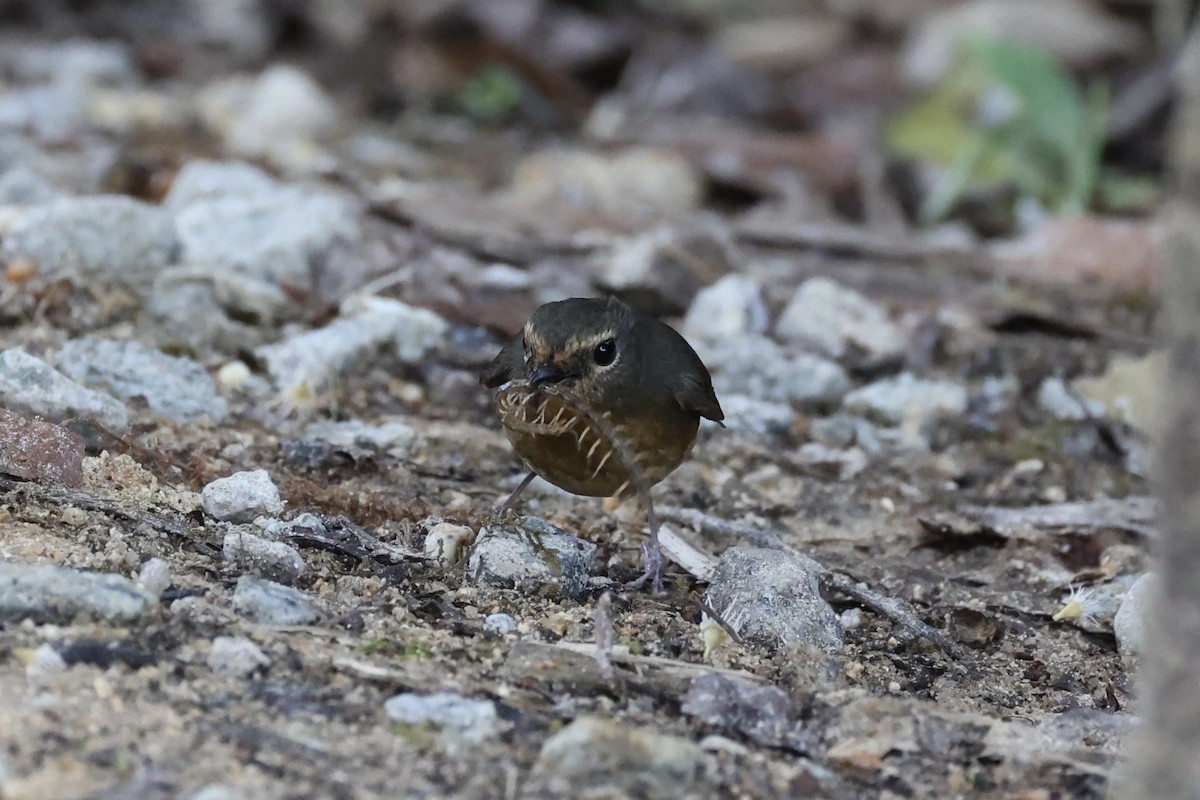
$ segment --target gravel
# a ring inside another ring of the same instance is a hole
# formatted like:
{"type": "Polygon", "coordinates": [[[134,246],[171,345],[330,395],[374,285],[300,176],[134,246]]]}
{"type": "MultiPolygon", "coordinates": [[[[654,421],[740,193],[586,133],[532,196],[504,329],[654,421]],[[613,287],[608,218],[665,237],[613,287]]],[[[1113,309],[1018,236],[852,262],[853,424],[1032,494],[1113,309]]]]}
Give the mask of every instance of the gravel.
{"type": "Polygon", "coordinates": [[[117,622],[131,622],[148,613],[155,600],[122,575],[83,571],[63,566],[0,562],[0,621],[16,622],[26,619],[42,622],[70,623],[76,616],[117,622]]]}

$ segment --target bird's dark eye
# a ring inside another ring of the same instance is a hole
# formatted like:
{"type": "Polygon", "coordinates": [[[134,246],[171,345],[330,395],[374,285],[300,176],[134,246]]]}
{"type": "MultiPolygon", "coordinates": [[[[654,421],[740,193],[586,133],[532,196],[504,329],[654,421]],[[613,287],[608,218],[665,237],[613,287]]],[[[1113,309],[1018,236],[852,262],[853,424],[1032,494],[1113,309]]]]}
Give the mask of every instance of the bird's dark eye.
{"type": "Polygon", "coordinates": [[[593,352],[593,357],[596,364],[600,366],[607,366],[613,363],[616,357],[616,345],[614,339],[606,339],[596,346],[593,352]]]}

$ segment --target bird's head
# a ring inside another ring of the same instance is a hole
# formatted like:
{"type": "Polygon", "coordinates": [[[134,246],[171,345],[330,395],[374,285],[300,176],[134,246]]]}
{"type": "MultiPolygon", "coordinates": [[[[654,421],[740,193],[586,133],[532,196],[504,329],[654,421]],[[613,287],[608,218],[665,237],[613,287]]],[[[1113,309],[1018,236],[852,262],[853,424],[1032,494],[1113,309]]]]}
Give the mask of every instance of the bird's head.
{"type": "Polygon", "coordinates": [[[636,379],[636,350],[633,337],[635,319],[630,309],[616,299],[573,298],[547,304],[539,308],[525,325],[521,337],[523,349],[523,378],[533,385],[559,384],[587,393],[602,393],[626,379],[636,379]]]}

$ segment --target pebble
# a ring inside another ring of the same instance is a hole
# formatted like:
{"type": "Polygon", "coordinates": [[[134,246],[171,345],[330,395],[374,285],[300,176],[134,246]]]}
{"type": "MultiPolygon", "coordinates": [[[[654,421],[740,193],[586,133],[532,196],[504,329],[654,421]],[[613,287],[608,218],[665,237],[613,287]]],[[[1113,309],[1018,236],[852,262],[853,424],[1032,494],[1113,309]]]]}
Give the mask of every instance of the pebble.
{"type": "Polygon", "coordinates": [[[247,197],[269,194],[278,190],[280,185],[272,176],[257,167],[244,162],[195,159],[184,165],[175,176],[170,189],[163,199],[163,207],[172,210],[179,210],[199,201],[230,197],[247,197]]]}
{"type": "Polygon", "coordinates": [[[66,342],[56,355],[59,368],[69,377],[86,385],[101,388],[126,402],[141,397],[155,414],[189,425],[206,419],[215,422],[223,421],[229,412],[226,401],[218,395],[214,381],[205,368],[192,359],[171,356],[135,340],[114,340],[93,336],[86,336],[66,342]]]}
{"type": "Polygon", "coordinates": [[[130,622],[148,613],[155,600],[126,577],[117,574],[89,572],[61,566],[0,562],[0,621],[19,621],[27,618],[39,622],[69,623],[78,616],[117,622],[130,622]]]}
{"type": "Polygon", "coordinates": [[[234,607],[243,615],[259,623],[271,625],[302,625],[311,624],[321,619],[322,613],[314,598],[303,592],[271,581],[244,575],[238,580],[233,597],[234,607]]]}
{"type": "Polygon", "coordinates": [[[697,745],[686,739],[662,734],[651,729],[630,727],[608,719],[584,717],[577,719],[544,742],[533,770],[534,779],[548,783],[546,794],[565,792],[568,797],[581,787],[593,789],[611,787],[630,796],[652,800],[671,800],[688,796],[700,777],[703,764],[703,753],[697,745]]]}
{"type": "Polygon", "coordinates": [[[810,753],[815,752],[816,737],[805,730],[800,706],[791,695],[780,687],[714,673],[710,673],[692,680],[681,707],[683,713],[696,718],[703,724],[718,730],[735,731],[766,747],[787,748],[797,752],[810,753]]]}
{"type": "Polygon", "coordinates": [[[91,421],[105,430],[120,435],[129,429],[129,413],[124,404],[106,393],[95,391],[75,382],[42,360],[19,349],[14,348],[0,352],[0,405],[23,414],[36,415],[55,422],[77,420],[76,428],[86,428],[86,422],[91,421]]]}
{"type": "Polygon", "coordinates": [[[814,354],[789,351],[767,337],[753,334],[736,334],[710,341],[700,341],[696,350],[713,373],[714,388],[722,399],[727,394],[742,394],[774,402],[795,404],[806,408],[819,409],[834,405],[851,389],[851,382],[845,370],[837,363],[814,354]]]}
{"type": "Polygon", "coordinates": [[[352,204],[341,196],[297,186],[285,186],[270,192],[248,195],[231,194],[194,200],[174,213],[174,228],[181,246],[181,264],[205,265],[215,273],[234,273],[275,284],[312,285],[313,268],[337,243],[356,241],[360,235],[357,213],[352,204]]]}
{"type": "Polygon", "coordinates": [[[882,308],[857,292],[826,278],[819,277],[806,280],[797,290],[784,309],[776,326],[776,333],[784,340],[802,344],[827,357],[867,365],[877,365],[901,359],[905,346],[904,337],[882,308]]]}
{"type": "Polygon", "coordinates": [[[428,557],[437,561],[444,567],[449,568],[458,563],[461,558],[464,549],[475,536],[475,532],[469,527],[443,522],[433,526],[426,535],[424,543],[424,554],[428,557]]]}
{"type": "Polygon", "coordinates": [[[284,505],[278,490],[266,470],[259,470],[239,472],[225,478],[216,479],[205,486],[201,493],[201,502],[205,513],[218,520],[234,522],[248,522],[262,515],[276,515],[283,511],[284,505]]]}
{"type": "Polygon", "coordinates": [[[769,322],[768,313],[758,284],[752,279],[744,275],[733,273],[721,278],[713,284],[700,290],[688,310],[680,330],[688,340],[707,340],[718,341],[746,334],[760,334],[765,332],[769,322]]]}
{"type": "Polygon", "coordinates": [[[295,582],[306,570],[307,566],[302,556],[297,549],[283,542],[272,541],[247,532],[236,531],[225,534],[223,542],[223,559],[240,569],[253,572],[269,579],[289,584],[295,582]]]}
{"type": "Polygon", "coordinates": [[[71,277],[78,273],[116,280],[136,290],[148,291],[154,275],[173,261],[179,247],[169,213],[157,206],[124,196],[97,195],[85,197],[67,197],[22,209],[1,229],[0,260],[28,259],[37,264],[44,278],[71,277]]]}
{"type": "Polygon", "coordinates": [[[553,587],[570,597],[577,597],[585,593],[597,549],[596,545],[569,534],[539,518],[526,516],[511,520],[504,520],[480,531],[470,554],[468,572],[476,582],[514,589],[527,593],[541,592],[553,587]]]}
{"type": "Polygon", "coordinates": [[[265,363],[268,372],[287,397],[301,397],[323,390],[338,376],[377,354],[381,348],[390,348],[402,363],[415,363],[435,346],[448,327],[444,319],[433,312],[390,299],[370,297],[362,300],[338,319],[320,329],[295,336],[280,343],[259,348],[256,353],[265,363]]]}
{"type": "Polygon", "coordinates": [[[1113,620],[1113,628],[1119,652],[1127,656],[1138,655],[1145,651],[1147,623],[1154,609],[1155,575],[1147,573],[1139,577],[1127,591],[1113,620]]]}
{"type": "Polygon", "coordinates": [[[968,394],[964,386],[948,381],[918,379],[909,372],[881,380],[850,392],[842,401],[846,410],[874,418],[891,425],[914,423],[922,427],[946,419],[963,415],[967,409],[968,394]]]}
{"type": "Polygon", "coordinates": [[[145,591],[156,597],[160,596],[169,588],[172,578],[172,570],[170,564],[165,559],[154,557],[144,562],[138,573],[137,584],[145,591]]]}
{"type": "Polygon", "coordinates": [[[515,633],[517,630],[518,624],[515,618],[509,614],[500,612],[487,615],[484,619],[483,624],[484,629],[491,633],[499,635],[507,635],[515,633]]]}
{"type": "Polygon", "coordinates": [[[252,641],[244,637],[220,636],[213,640],[206,664],[215,672],[240,678],[244,678],[270,665],[271,659],[252,641]]]}
{"type": "Polygon", "coordinates": [[[845,642],[837,614],[820,594],[818,575],[802,557],[784,551],[738,546],[729,549],[722,555],[705,596],[705,601],[741,639],[772,651],[804,643],[832,653],[840,652],[845,642]]]}
{"type": "Polygon", "coordinates": [[[1096,401],[1088,401],[1070,390],[1066,382],[1060,377],[1052,376],[1045,379],[1039,387],[1037,397],[1038,406],[1056,419],[1074,421],[1103,416],[1105,407],[1096,401]]]}
{"type": "Polygon", "coordinates": [[[495,704],[489,700],[467,698],[452,692],[438,692],[433,694],[405,693],[394,696],[385,701],[384,707],[388,718],[394,722],[407,725],[432,727],[439,731],[443,740],[449,744],[457,741],[472,744],[478,744],[496,736],[502,731],[503,725],[497,714],[495,704]]]}

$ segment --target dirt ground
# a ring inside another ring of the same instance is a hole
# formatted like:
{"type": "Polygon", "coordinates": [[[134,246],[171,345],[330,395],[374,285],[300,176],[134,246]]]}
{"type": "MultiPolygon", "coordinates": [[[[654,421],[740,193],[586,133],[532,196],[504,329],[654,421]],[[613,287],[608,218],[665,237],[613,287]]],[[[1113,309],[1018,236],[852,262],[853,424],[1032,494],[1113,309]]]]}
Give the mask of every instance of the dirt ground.
{"type": "MultiPolygon", "coordinates": [[[[411,798],[619,797],[614,788],[546,783],[534,765],[547,738],[578,718],[596,716],[697,742],[705,753],[699,779],[678,797],[1096,798],[1104,796],[1133,720],[1135,658],[1119,652],[1110,619],[1052,620],[1072,588],[1132,578],[1144,572],[1155,523],[1147,505],[1148,433],[1109,413],[1056,419],[1037,398],[1046,378],[1102,375],[1115,359],[1139,360],[1153,349],[1154,307],[1144,294],[1087,282],[1029,282],[998,274],[978,244],[946,255],[899,235],[876,247],[862,218],[834,225],[793,237],[757,235],[743,217],[760,190],[707,177],[700,212],[738,248],[734,268],[758,282],[772,320],[807,278],[829,276],[885,309],[905,336],[902,356],[882,366],[843,361],[855,387],[907,371],[967,385],[971,402],[921,433],[926,447],[882,447],[851,477],[798,455],[837,409],[796,406],[788,424],[764,431],[704,425],[692,457],[655,491],[655,502],[769,532],[834,571],[904,603],[963,649],[953,655],[836,590],[826,594],[845,625],[846,649],[836,656],[797,648],[773,652],[735,641],[707,650],[700,623],[705,585],[671,564],[662,596],[623,588],[636,574],[645,520],[633,510],[535,488],[517,506],[601,547],[587,592],[577,599],[489,587],[423,556],[425,533],[439,519],[480,529],[522,471],[474,375],[536,304],[538,291],[472,284],[430,252],[469,259],[467,273],[497,261],[532,275],[535,287],[567,294],[600,288],[587,229],[632,236],[625,219],[506,218],[515,211],[474,199],[455,209],[452,182],[438,201],[377,195],[374,177],[338,168],[325,178],[362,200],[365,250],[354,254],[357,282],[391,273],[405,257],[416,266],[383,292],[445,315],[456,339],[407,364],[382,355],[361,360],[303,408],[254,392],[228,391],[229,415],[219,423],[178,424],[134,404],[128,433],[93,435],[78,489],[0,477],[0,556],[6,561],[55,564],[132,576],[152,557],[166,560],[171,578],[156,607],[133,622],[0,623],[0,796],[7,798],[411,798]],[[222,557],[226,526],[200,511],[196,493],[214,478],[265,468],[280,489],[287,519],[306,511],[395,547],[358,556],[316,540],[294,540],[308,566],[293,585],[317,599],[324,613],[313,625],[262,625],[237,612],[231,597],[244,570],[222,557]],[[442,691],[494,701],[503,732],[479,742],[450,743],[429,730],[390,722],[384,702],[398,693],[442,691]],[[772,734],[753,703],[700,714],[688,694],[712,670],[783,690],[794,704],[787,723],[803,735],[772,734]],[[404,421],[415,437],[403,450],[321,444],[305,434],[307,424],[326,420],[404,421]],[[251,639],[267,658],[247,675],[216,672],[208,662],[215,638],[251,639]],[[611,592],[616,675],[605,675],[591,655],[564,645],[593,642],[596,603],[611,592]],[[511,614],[518,627],[506,636],[484,627],[485,616],[511,614]],[[63,663],[39,666],[38,649],[49,644],[63,663]],[[1011,387],[989,406],[988,380],[1011,387]]],[[[4,296],[0,346],[45,353],[84,333],[161,342],[145,328],[144,294],[87,274],[4,296]]],[[[430,181],[472,175],[481,194],[495,187],[538,141],[575,141],[573,132],[534,133],[518,124],[502,130],[440,128],[417,170],[430,181]]],[[[117,133],[120,190],[154,200],[181,164],[222,147],[211,134],[170,126],[117,133]]],[[[286,325],[257,323],[276,339],[330,322],[345,291],[317,275],[313,286],[288,291],[299,313],[286,325]]],[[[707,554],[750,541],[676,524],[671,527],[707,554]]],[[[267,373],[246,351],[186,351],[211,370],[243,355],[258,376],[267,373]]],[[[674,288],[646,289],[667,321],[682,324],[674,288]]]]}

